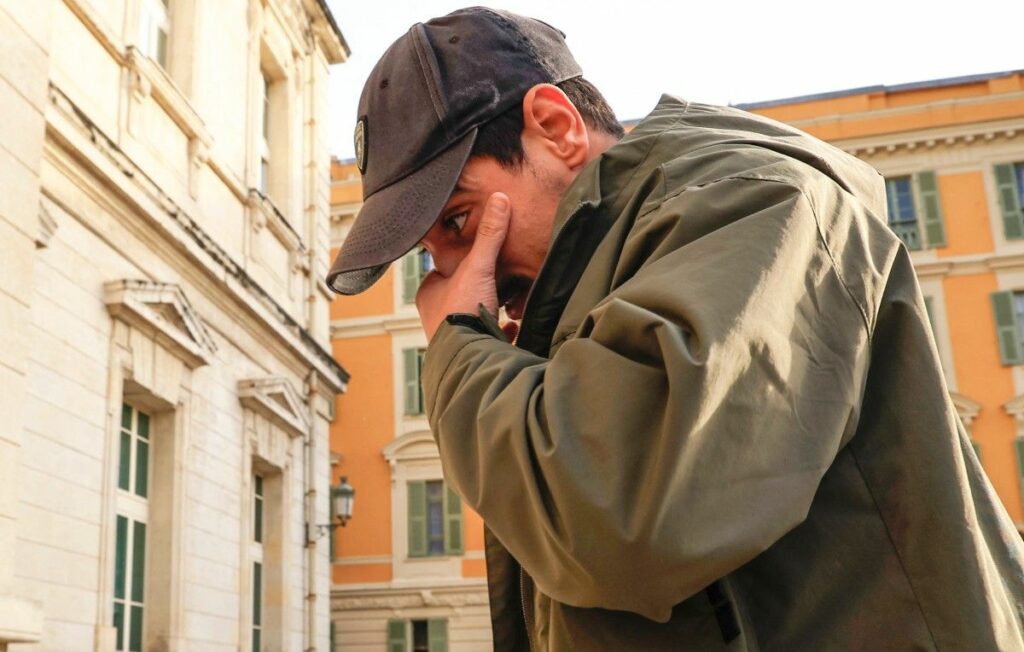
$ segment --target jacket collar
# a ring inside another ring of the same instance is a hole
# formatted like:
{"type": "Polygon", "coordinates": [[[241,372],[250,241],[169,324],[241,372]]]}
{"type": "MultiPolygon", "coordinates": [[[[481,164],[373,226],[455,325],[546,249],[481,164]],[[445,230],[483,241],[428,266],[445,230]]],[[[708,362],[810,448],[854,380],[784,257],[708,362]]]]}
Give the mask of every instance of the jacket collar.
{"type": "Polygon", "coordinates": [[[664,94],[655,109],[620,141],[584,167],[563,196],[556,212],[549,250],[528,296],[517,344],[521,348],[546,357],[550,348],[550,340],[567,303],[593,254],[613,224],[623,212],[625,206],[661,161],[650,155],[658,141],[658,134],[675,121],[687,106],[687,102],[664,94]]]}

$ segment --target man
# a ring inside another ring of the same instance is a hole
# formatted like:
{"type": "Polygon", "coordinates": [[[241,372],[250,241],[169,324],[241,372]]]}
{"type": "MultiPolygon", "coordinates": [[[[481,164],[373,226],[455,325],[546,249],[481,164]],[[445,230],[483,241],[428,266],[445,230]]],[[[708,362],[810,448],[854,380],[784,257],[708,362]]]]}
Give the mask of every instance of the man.
{"type": "Polygon", "coordinates": [[[423,280],[416,300],[429,341],[422,374],[427,410],[447,479],[485,521],[495,649],[630,650],[1024,649],[1022,543],[979,466],[948,397],[908,252],[886,226],[883,183],[869,166],[793,128],[740,111],[666,98],[625,138],[600,94],[586,82],[556,29],[512,14],[474,7],[413,27],[387,51],[364,86],[356,135],[366,202],[327,279],[336,292],[359,293],[378,278],[390,263],[419,243],[432,254],[437,268],[423,280]],[[501,306],[520,329],[495,321],[501,306]]]}

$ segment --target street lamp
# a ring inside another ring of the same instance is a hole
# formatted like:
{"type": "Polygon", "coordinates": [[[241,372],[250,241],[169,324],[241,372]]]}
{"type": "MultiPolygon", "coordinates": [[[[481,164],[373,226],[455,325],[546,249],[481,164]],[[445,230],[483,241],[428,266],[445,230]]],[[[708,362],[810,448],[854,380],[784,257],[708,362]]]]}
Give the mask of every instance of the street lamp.
{"type": "Polygon", "coordinates": [[[346,476],[343,476],[339,485],[332,488],[332,497],[333,517],[340,522],[340,525],[344,527],[349,519],[352,517],[354,501],[355,490],[348,482],[346,476]]]}
{"type": "Polygon", "coordinates": [[[331,487],[331,522],[327,524],[309,524],[309,530],[307,538],[307,544],[311,544],[340,525],[344,527],[352,516],[354,501],[355,489],[347,482],[347,477],[343,476],[339,485],[331,487]]]}

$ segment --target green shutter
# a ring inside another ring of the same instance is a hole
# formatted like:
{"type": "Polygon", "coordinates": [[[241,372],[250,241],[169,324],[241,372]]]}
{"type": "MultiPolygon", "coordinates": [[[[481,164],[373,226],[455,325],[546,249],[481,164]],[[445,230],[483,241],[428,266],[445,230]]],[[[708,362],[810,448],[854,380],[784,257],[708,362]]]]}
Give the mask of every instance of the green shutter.
{"type": "Polygon", "coordinates": [[[1021,364],[1024,360],[1022,353],[1017,320],[1014,308],[1014,301],[1013,292],[1009,291],[996,292],[991,295],[993,304],[997,335],[1001,360],[1004,365],[1021,364]]]}
{"type": "Polygon", "coordinates": [[[428,652],[447,652],[448,647],[447,632],[447,619],[428,619],[428,652]]]}
{"type": "Polygon", "coordinates": [[[421,481],[408,482],[408,553],[410,557],[426,556],[428,548],[427,515],[426,483],[421,481]]]}
{"type": "Polygon", "coordinates": [[[388,652],[407,652],[407,645],[406,641],[407,631],[406,621],[397,619],[393,619],[388,621],[387,631],[388,635],[388,652]]]}
{"type": "Polygon", "coordinates": [[[926,310],[927,315],[929,322],[930,327],[933,333],[933,338],[936,331],[933,310],[933,298],[927,295],[924,299],[926,310]]]}
{"type": "Polygon", "coordinates": [[[418,357],[418,351],[415,349],[405,349],[403,352],[405,399],[405,415],[418,415],[422,413],[420,397],[420,382],[419,377],[420,363],[418,357]]]}
{"type": "Polygon", "coordinates": [[[946,246],[946,239],[940,199],[935,172],[927,171],[915,174],[919,203],[921,210],[926,247],[930,248],[946,246]]]}
{"type": "Polygon", "coordinates": [[[1024,238],[1024,215],[1021,208],[1019,191],[1015,177],[1013,164],[1002,164],[994,166],[994,175],[996,180],[998,201],[1000,208],[1004,225],[1004,231],[1006,239],[1019,239],[1024,238]]]}
{"type": "Polygon", "coordinates": [[[461,555],[463,551],[463,521],[460,497],[451,488],[446,486],[447,499],[445,505],[445,553],[451,555],[461,555]]]}
{"type": "Polygon", "coordinates": [[[402,262],[403,294],[403,301],[406,303],[413,303],[419,286],[420,278],[418,259],[417,252],[414,250],[403,257],[402,262]]]}
{"type": "Polygon", "coordinates": [[[1020,488],[1023,496],[1024,496],[1024,438],[1017,437],[1014,442],[1017,460],[1018,472],[1020,488]]]}

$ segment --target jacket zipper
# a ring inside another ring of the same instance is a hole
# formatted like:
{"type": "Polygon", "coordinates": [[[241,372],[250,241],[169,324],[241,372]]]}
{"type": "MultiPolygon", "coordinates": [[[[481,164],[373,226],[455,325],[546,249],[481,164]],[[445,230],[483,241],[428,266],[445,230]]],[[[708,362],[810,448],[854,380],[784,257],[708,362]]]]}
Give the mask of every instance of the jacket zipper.
{"type": "Polygon", "coordinates": [[[520,589],[522,610],[527,637],[527,643],[528,649],[533,650],[532,639],[533,622],[532,605],[532,587],[527,584],[531,581],[520,565],[520,589]]]}

